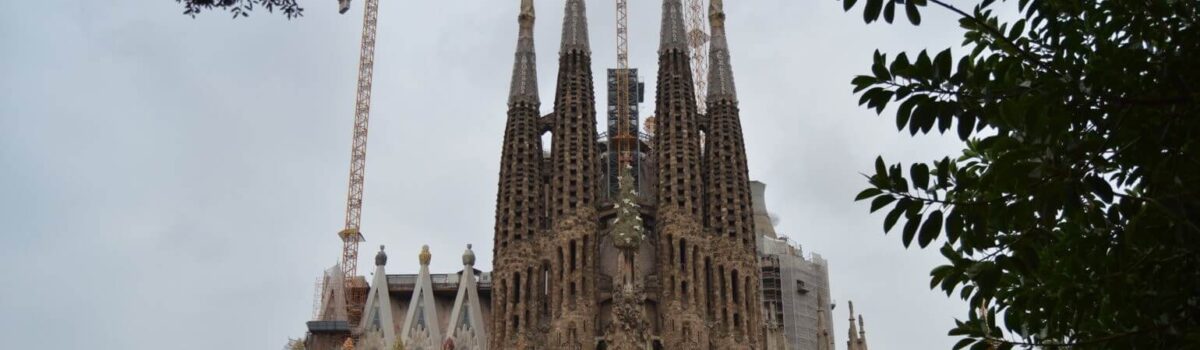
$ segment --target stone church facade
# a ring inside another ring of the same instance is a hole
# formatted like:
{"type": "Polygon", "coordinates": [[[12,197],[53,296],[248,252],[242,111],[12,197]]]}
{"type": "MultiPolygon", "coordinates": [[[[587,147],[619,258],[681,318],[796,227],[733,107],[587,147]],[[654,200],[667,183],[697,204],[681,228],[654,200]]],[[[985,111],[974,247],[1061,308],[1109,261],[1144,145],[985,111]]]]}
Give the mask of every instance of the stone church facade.
{"type": "Polygon", "coordinates": [[[639,141],[637,174],[626,170],[624,177],[637,176],[637,188],[615,196],[602,189],[615,174],[605,168],[608,145],[597,136],[595,96],[586,11],[583,0],[566,0],[552,113],[541,115],[533,34],[535,17],[532,1],[523,1],[502,152],[496,208],[489,347],[499,349],[764,349],[758,254],[741,122],[720,0],[710,5],[711,53],[707,115],[697,113],[681,0],[664,0],[658,60],[655,134],[639,141]],[[615,233],[622,220],[638,222],[637,236],[615,233]],[[549,150],[543,149],[542,136],[550,133],[549,150]]]}
{"type": "MultiPolygon", "coordinates": [[[[617,106],[614,99],[615,77],[624,74],[636,83],[638,70],[608,70],[608,132],[598,132],[596,98],[585,1],[565,0],[553,106],[542,114],[534,46],[535,13],[532,0],[522,0],[516,49],[502,146],[495,214],[492,272],[478,271],[470,244],[463,254],[463,268],[455,273],[430,274],[431,253],[425,248],[418,254],[419,274],[386,274],[387,255],[379,251],[373,280],[359,283],[369,289],[358,317],[348,316],[345,303],[321,301],[322,315],[308,324],[307,350],[343,349],[378,350],[395,349],[401,342],[406,350],[612,349],[629,350],[663,349],[834,350],[832,305],[827,262],[818,255],[805,256],[799,245],[776,233],[764,202],[764,184],[750,181],[722,1],[709,0],[710,53],[706,114],[697,110],[682,0],[662,0],[654,123],[636,136],[635,146],[621,158],[610,144],[615,130],[639,130],[637,112],[642,93],[640,82],[630,88],[635,98],[629,106],[617,106]],[[623,121],[615,108],[631,108],[623,121]],[[547,132],[551,143],[542,145],[547,132]]],[[[865,331],[860,317],[856,328],[852,309],[848,350],[866,350],[865,331]]],[[[340,268],[335,267],[325,280],[341,282],[340,268]]],[[[338,284],[327,284],[325,289],[336,292],[338,284]]]]}

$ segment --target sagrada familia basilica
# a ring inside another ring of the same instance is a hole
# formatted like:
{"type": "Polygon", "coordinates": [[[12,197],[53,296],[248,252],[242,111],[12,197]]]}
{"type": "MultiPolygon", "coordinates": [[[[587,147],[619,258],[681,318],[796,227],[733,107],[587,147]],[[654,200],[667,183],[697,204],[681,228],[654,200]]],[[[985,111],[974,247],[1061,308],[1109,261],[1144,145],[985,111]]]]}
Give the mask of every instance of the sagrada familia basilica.
{"type": "MultiPolygon", "coordinates": [[[[522,1],[501,155],[495,218],[492,272],[476,271],[474,253],[469,247],[463,255],[463,270],[453,274],[429,274],[430,251],[420,252],[418,275],[387,275],[387,256],[381,249],[360,320],[344,325],[331,321],[309,322],[308,349],[337,349],[354,342],[357,349],[421,349],[795,349],[834,350],[833,321],[826,260],[814,254],[806,258],[797,245],[776,234],[763,202],[764,185],[749,179],[739,103],[726,33],[723,0],[712,0],[709,8],[710,38],[708,86],[705,113],[698,112],[682,0],[663,0],[652,132],[638,133],[631,157],[617,162],[613,130],[643,130],[636,115],[641,86],[635,83],[634,100],[624,107],[612,102],[614,76],[625,74],[636,80],[637,70],[609,70],[608,132],[597,131],[597,107],[585,1],[565,0],[555,93],[549,114],[542,114],[534,40],[535,11],[531,0],[522,1]],[[630,108],[632,119],[614,118],[616,108],[630,108]]],[[[867,350],[861,316],[856,326],[852,306],[849,350],[867,350]]]]}

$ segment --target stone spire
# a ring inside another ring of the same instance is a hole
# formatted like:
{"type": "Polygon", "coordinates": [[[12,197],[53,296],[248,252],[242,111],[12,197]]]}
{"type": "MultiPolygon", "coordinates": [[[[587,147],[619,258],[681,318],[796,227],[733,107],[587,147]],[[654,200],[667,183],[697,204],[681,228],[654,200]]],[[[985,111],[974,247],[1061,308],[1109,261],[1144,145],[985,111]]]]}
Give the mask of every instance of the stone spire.
{"type": "Polygon", "coordinates": [[[711,27],[710,64],[708,82],[708,101],[721,100],[736,103],[737,97],[730,59],[730,55],[725,28],[725,16],[722,0],[712,0],[710,6],[710,12],[709,16],[711,27]]]}
{"type": "Polygon", "coordinates": [[[459,287],[454,304],[451,311],[447,332],[446,339],[443,343],[449,342],[464,349],[471,349],[488,350],[487,330],[483,322],[482,308],[479,299],[474,266],[475,260],[475,255],[469,243],[463,255],[463,270],[459,277],[459,287]]]}
{"type": "Polygon", "coordinates": [[[681,0],[663,0],[663,7],[656,95],[656,135],[654,139],[658,162],[658,202],[660,207],[673,208],[699,222],[701,215],[701,181],[699,129],[689,53],[684,28],[681,0]]]}
{"type": "Polygon", "coordinates": [[[429,269],[431,257],[428,246],[426,244],[418,255],[419,262],[421,263],[419,272],[412,296],[408,306],[408,311],[399,336],[405,344],[422,349],[432,349],[439,344],[442,338],[440,330],[439,322],[429,269]]]}
{"type": "Polygon", "coordinates": [[[596,116],[596,103],[584,0],[566,0],[562,44],[560,53],[553,113],[551,123],[551,150],[548,173],[550,181],[548,188],[548,236],[541,255],[534,257],[530,282],[536,285],[547,281],[535,272],[547,268],[559,275],[550,274],[549,287],[529,287],[529,291],[543,291],[547,294],[532,297],[544,300],[530,300],[529,325],[541,325],[539,318],[546,318],[549,326],[538,330],[547,329],[550,334],[537,334],[534,338],[550,349],[565,349],[595,342],[596,278],[595,274],[598,222],[597,201],[601,178],[596,116]],[[533,308],[540,302],[548,302],[545,312],[533,308]]]}
{"type": "MultiPolygon", "coordinates": [[[[656,121],[653,147],[657,170],[657,234],[655,246],[660,247],[656,255],[660,286],[658,299],[665,302],[659,306],[660,322],[664,325],[661,337],[666,349],[691,349],[712,343],[713,348],[736,349],[733,337],[722,338],[723,342],[715,342],[719,336],[709,329],[726,329],[719,319],[726,304],[717,305],[714,290],[726,290],[725,296],[732,295],[718,281],[732,281],[729,277],[719,278],[715,275],[707,276],[708,286],[701,282],[699,271],[704,271],[702,262],[709,261],[709,272],[722,274],[733,269],[720,269],[720,262],[705,258],[710,252],[703,226],[703,172],[701,165],[700,133],[689,52],[684,26],[681,0],[663,0],[655,105],[656,121]]],[[[732,320],[732,312],[726,311],[727,319],[732,320]]]]}
{"type": "Polygon", "coordinates": [[[681,0],[664,0],[662,7],[662,19],[660,35],[660,56],[664,51],[673,50],[677,50],[686,54],[689,50],[683,13],[683,6],[681,0]]]}
{"type": "Polygon", "coordinates": [[[588,36],[588,30],[585,4],[583,0],[567,0],[562,30],[561,54],[571,51],[577,51],[590,54],[590,46],[588,36]]]}
{"type": "MultiPolygon", "coordinates": [[[[817,309],[817,350],[834,350],[832,336],[828,324],[826,324],[825,309],[823,305],[819,305],[817,309]]],[[[819,296],[817,300],[821,300],[819,296]]]]}
{"type": "Polygon", "coordinates": [[[860,350],[857,345],[857,328],[855,324],[855,318],[853,305],[852,301],[848,302],[849,314],[849,324],[847,346],[847,350],[860,350]]]}
{"type": "MultiPolygon", "coordinates": [[[[364,307],[362,318],[359,322],[361,333],[360,340],[369,339],[378,340],[385,344],[393,344],[397,338],[396,330],[394,326],[395,320],[393,315],[387,280],[387,276],[385,268],[387,257],[382,244],[376,256],[376,268],[367,298],[367,303],[364,307]]],[[[364,342],[364,347],[369,348],[364,342]]]]}
{"type": "Polygon", "coordinates": [[[539,103],[536,67],[536,57],[534,47],[533,31],[535,19],[535,14],[532,0],[522,0],[520,12],[518,20],[519,24],[518,42],[516,51],[510,91],[509,105],[519,102],[523,102],[535,104],[539,103]]]}
{"type": "Polygon", "coordinates": [[[594,208],[598,178],[595,102],[590,52],[587,30],[586,9],[582,0],[566,0],[563,26],[562,51],[560,51],[552,131],[551,191],[550,196],[551,222],[556,223],[582,209],[594,208]]]}
{"type": "Polygon", "coordinates": [[[865,330],[863,327],[863,322],[860,314],[857,319],[858,321],[857,328],[855,323],[856,317],[853,307],[853,303],[849,301],[849,311],[850,315],[849,320],[850,325],[848,331],[847,350],[868,350],[865,338],[865,330]]]}
{"type": "MultiPolygon", "coordinates": [[[[758,281],[760,273],[755,246],[757,241],[751,191],[740,114],[735,97],[732,93],[732,71],[728,59],[728,46],[725,41],[723,1],[711,1],[710,20],[712,24],[712,48],[710,66],[709,96],[707,100],[707,119],[703,160],[704,168],[704,220],[706,231],[712,234],[712,244],[721,256],[726,257],[726,265],[735,270],[729,274],[736,283],[738,273],[752,281],[758,281]]],[[[754,335],[761,326],[762,308],[753,303],[738,303],[728,306],[734,316],[730,327],[736,335],[754,335]],[[740,323],[737,317],[740,313],[744,321],[740,323]]],[[[760,294],[760,284],[743,281],[745,299],[755,300],[760,294]]]]}
{"type": "Polygon", "coordinates": [[[865,328],[862,315],[858,315],[859,332],[859,336],[858,340],[859,342],[860,350],[868,350],[865,334],[865,328]]]}
{"type": "MultiPolygon", "coordinates": [[[[541,116],[538,94],[533,35],[535,16],[532,0],[522,0],[519,18],[518,46],[514,64],[512,92],[509,99],[501,156],[495,216],[493,255],[495,289],[492,301],[492,323],[486,334],[491,336],[489,347],[493,349],[521,349],[516,340],[530,334],[533,323],[530,319],[536,316],[534,306],[527,293],[519,294],[521,290],[535,290],[531,270],[537,266],[536,239],[542,233],[545,203],[543,179],[543,155],[541,141],[541,116]]],[[[455,337],[460,337],[456,329],[450,329],[455,337]]],[[[471,259],[464,256],[464,263],[471,259]]]]}
{"type": "Polygon", "coordinates": [[[755,239],[753,209],[732,204],[753,202],[748,173],[744,142],[729,56],[728,45],[725,38],[723,0],[713,0],[710,7],[710,21],[712,28],[712,37],[710,59],[709,96],[706,102],[709,120],[705,146],[707,222],[712,231],[719,235],[739,238],[752,250],[755,239]]]}

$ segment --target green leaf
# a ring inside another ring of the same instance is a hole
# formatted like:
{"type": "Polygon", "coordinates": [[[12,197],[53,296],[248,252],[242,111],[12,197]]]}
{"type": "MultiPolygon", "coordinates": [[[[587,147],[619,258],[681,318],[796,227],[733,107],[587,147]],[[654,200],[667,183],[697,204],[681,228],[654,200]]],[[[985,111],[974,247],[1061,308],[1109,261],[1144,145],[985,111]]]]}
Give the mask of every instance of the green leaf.
{"type": "Polygon", "coordinates": [[[928,76],[933,74],[933,65],[931,60],[926,51],[922,50],[919,54],[916,61],[914,66],[916,69],[915,75],[928,76]]]}
{"type": "Polygon", "coordinates": [[[896,119],[896,125],[898,130],[902,130],[909,120],[913,110],[922,95],[916,95],[918,96],[913,96],[903,101],[897,110],[896,119]]]}
{"type": "Polygon", "coordinates": [[[860,75],[852,79],[851,83],[855,86],[854,93],[857,93],[869,87],[878,81],[872,76],[860,75]]]}
{"type": "Polygon", "coordinates": [[[904,246],[907,248],[911,245],[913,239],[916,235],[918,229],[920,225],[920,216],[909,216],[905,225],[903,229],[903,234],[902,238],[904,246]]]}
{"type": "Polygon", "coordinates": [[[927,189],[928,185],[930,172],[928,166],[923,163],[915,163],[911,166],[910,173],[912,178],[913,184],[916,188],[923,189],[927,189]]]}
{"type": "Polygon", "coordinates": [[[895,2],[891,0],[887,0],[883,13],[885,21],[888,23],[893,23],[894,18],[895,14],[895,2]]]}
{"type": "Polygon", "coordinates": [[[885,234],[889,232],[895,225],[902,214],[905,213],[905,207],[907,207],[912,200],[906,197],[900,199],[900,200],[893,209],[889,212],[885,218],[884,223],[884,228],[885,234]]]}
{"type": "Polygon", "coordinates": [[[935,163],[936,168],[938,185],[941,186],[948,186],[951,165],[949,157],[945,157],[939,162],[935,163]]]}
{"type": "MultiPolygon", "coordinates": [[[[896,57],[889,66],[889,70],[893,72],[896,75],[906,75],[906,70],[910,68],[911,64],[907,56],[907,53],[902,52],[896,56],[896,57]]],[[[902,88],[910,88],[910,86],[906,86],[902,88]]]]}
{"type": "Polygon", "coordinates": [[[856,4],[857,0],[843,0],[844,11],[848,11],[856,4]]]}
{"type": "Polygon", "coordinates": [[[908,192],[908,186],[906,181],[902,174],[902,170],[899,164],[895,164],[889,168],[888,177],[890,182],[893,186],[893,190],[897,192],[908,192]]]}
{"type": "Polygon", "coordinates": [[[878,62],[872,66],[872,72],[875,78],[879,81],[887,81],[891,79],[891,75],[886,66],[882,62],[878,62]]]}
{"type": "Polygon", "coordinates": [[[875,165],[876,175],[883,178],[887,178],[887,172],[885,163],[881,156],[877,156],[877,158],[875,161],[875,165]]]}
{"type": "Polygon", "coordinates": [[[914,25],[920,25],[921,21],[921,16],[919,11],[917,7],[916,1],[910,0],[905,2],[905,6],[906,14],[910,22],[914,25]]]}
{"type": "Polygon", "coordinates": [[[959,139],[964,141],[968,140],[971,135],[974,131],[976,120],[975,116],[970,113],[965,113],[960,115],[958,119],[958,136],[961,138],[959,139]]]}
{"type": "Polygon", "coordinates": [[[939,109],[939,105],[937,101],[926,99],[919,104],[915,109],[909,125],[910,130],[910,134],[915,135],[916,132],[923,130],[927,131],[932,128],[938,114],[939,109]]]}
{"type": "Polygon", "coordinates": [[[1025,23],[1026,23],[1024,19],[1022,19],[1015,22],[1015,23],[1011,29],[1008,37],[1010,40],[1014,40],[1020,36],[1024,33],[1025,23]]]}
{"type": "Polygon", "coordinates": [[[948,240],[952,243],[956,242],[963,232],[963,220],[960,211],[956,208],[950,212],[946,220],[946,231],[948,240]]]}
{"type": "Polygon", "coordinates": [[[931,280],[930,285],[930,289],[932,289],[938,285],[949,273],[953,272],[954,267],[951,265],[943,265],[936,267],[930,272],[931,280]]]}
{"type": "Polygon", "coordinates": [[[952,59],[950,49],[946,49],[939,53],[934,60],[936,71],[937,76],[943,78],[947,78],[951,76],[951,71],[952,59]]]}
{"type": "Polygon", "coordinates": [[[940,133],[945,133],[950,127],[956,111],[956,106],[952,102],[941,103],[938,116],[938,129],[940,133]]]}
{"type": "Polygon", "coordinates": [[[906,215],[910,217],[919,216],[921,212],[924,207],[924,201],[913,201],[908,206],[906,215]]]}
{"type": "Polygon", "coordinates": [[[971,346],[970,350],[991,350],[991,345],[985,341],[980,341],[971,346]]]}
{"type": "Polygon", "coordinates": [[[882,208],[895,201],[897,198],[890,196],[879,196],[874,199],[871,204],[871,208],[870,212],[874,212],[882,208]]]}
{"type": "Polygon", "coordinates": [[[943,216],[942,212],[939,210],[935,210],[927,217],[920,230],[920,234],[918,238],[919,247],[924,248],[935,239],[941,231],[943,216]]]}
{"type": "Polygon", "coordinates": [[[893,92],[889,91],[882,90],[874,95],[873,99],[871,104],[875,106],[877,114],[881,114],[883,110],[895,94],[893,92]]]}
{"type": "Polygon", "coordinates": [[[876,196],[882,194],[882,191],[876,188],[869,188],[862,191],[856,196],[855,201],[859,201],[876,196]]]}
{"type": "Polygon", "coordinates": [[[974,343],[976,339],[969,338],[965,338],[960,340],[954,345],[952,349],[955,350],[959,350],[967,347],[974,343]]]}
{"type": "Polygon", "coordinates": [[[1091,188],[1093,193],[1099,196],[1105,203],[1111,203],[1114,196],[1114,192],[1111,186],[1108,182],[1097,176],[1090,176],[1086,178],[1086,180],[1091,188]]]}
{"type": "Polygon", "coordinates": [[[866,23],[870,23],[878,19],[884,0],[867,0],[867,3],[863,15],[864,20],[866,23]]]}
{"type": "MultiPolygon", "coordinates": [[[[873,88],[867,91],[861,95],[857,105],[864,105],[874,100],[874,96],[877,92],[882,90],[882,88],[873,88]]],[[[868,105],[868,107],[873,107],[872,105],[868,105]]]]}

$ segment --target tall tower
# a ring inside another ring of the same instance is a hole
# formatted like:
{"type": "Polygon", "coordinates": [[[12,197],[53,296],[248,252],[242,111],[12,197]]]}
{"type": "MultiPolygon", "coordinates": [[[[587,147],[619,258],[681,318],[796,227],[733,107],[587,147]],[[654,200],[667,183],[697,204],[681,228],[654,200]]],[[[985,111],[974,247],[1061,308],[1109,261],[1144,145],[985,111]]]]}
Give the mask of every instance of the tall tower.
{"type": "Polygon", "coordinates": [[[654,143],[657,165],[658,268],[660,295],[661,332],[665,348],[676,349],[693,348],[701,344],[707,345],[705,322],[714,313],[705,314],[715,286],[710,276],[715,268],[707,248],[703,227],[700,133],[690,63],[688,40],[685,30],[682,4],[680,0],[663,0],[656,102],[656,132],[654,143]]]}
{"type": "Polygon", "coordinates": [[[490,349],[522,349],[531,347],[533,341],[540,338],[534,333],[538,314],[536,305],[539,300],[532,295],[538,278],[534,278],[534,271],[538,270],[537,238],[541,233],[544,203],[542,176],[542,152],[538,89],[533,34],[535,15],[532,0],[522,0],[519,18],[519,32],[508,105],[506,128],[504,137],[497,199],[494,241],[495,287],[492,302],[492,316],[490,349]]]}
{"type": "Polygon", "coordinates": [[[704,159],[706,188],[705,195],[705,213],[707,230],[713,234],[710,250],[719,256],[718,262],[721,284],[722,296],[717,306],[721,315],[718,330],[713,336],[722,337],[714,344],[725,344],[722,348],[735,348],[736,343],[756,347],[762,327],[759,269],[756,253],[752,202],[743,136],[725,28],[725,16],[722,0],[712,0],[710,6],[711,41],[707,107],[708,119],[704,159]],[[723,298],[727,293],[732,298],[723,298]]]}
{"type": "MultiPolygon", "coordinates": [[[[758,270],[753,240],[752,207],[741,131],[722,21],[715,21],[713,55],[715,89],[707,106],[714,114],[704,126],[698,113],[682,0],[663,0],[656,103],[657,131],[652,143],[638,145],[638,163],[607,166],[597,135],[596,112],[586,12],[584,0],[566,0],[553,113],[539,117],[532,33],[534,17],[531,0],[522,1],[519,41],[513,76],[497,200],[493,304],[489,346],[493,349],[589,349],[601,346],[610,349],[762,349],[758,270]],[[546,132],[552,133],[548,159],[543,153],[540,137],[546,132]],[[708,154],[702,150],[702,130],[709,131],[708,154]],[[617,197],[611,196],[609,179],[619,180],[617,197]],[[633,185],[643,175],[645,185],[633,185]]],[[[611,126],[637,125],[634,118],[612,121],[611,126]]],[[[719,0],[712,9],[712,18],[723,18],[719,0]]]]}
{"type": "Polygon", "coordinates": [[[554,259],[551,266],[553,276],[551,287],[548,347],[557,348],[591,347],[594,341],[596,311],[594,294],[597,217],[596,207],[601,175],[595,115],[595,104],[586,8],[583,0],[566,0],[565,5],[554,111],[551,130],[552,142],[550,165],[550,239],[546,241],[546,255],[554,259]]]}

